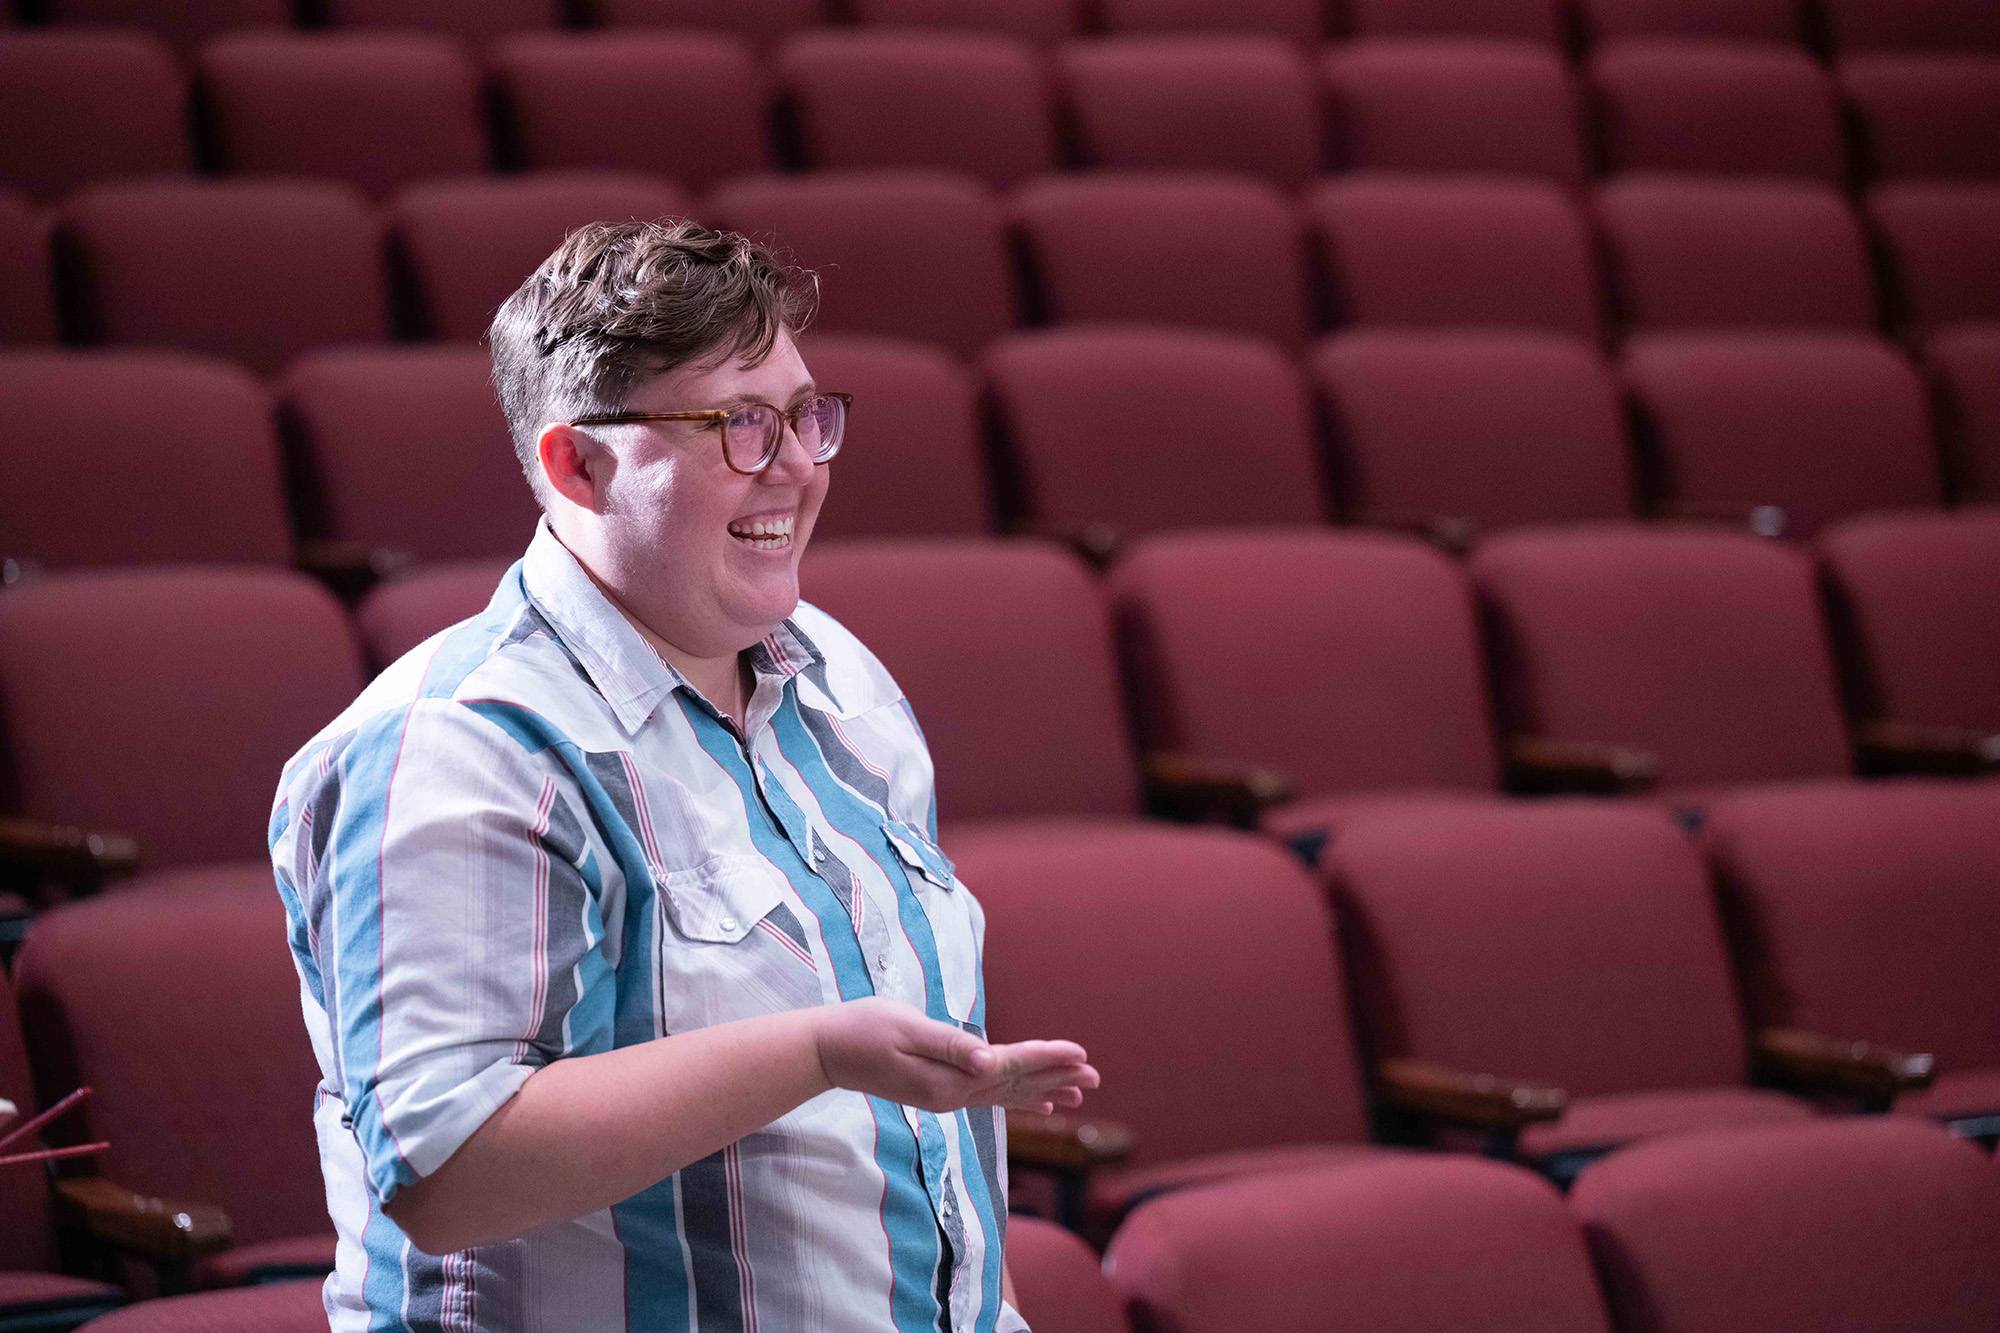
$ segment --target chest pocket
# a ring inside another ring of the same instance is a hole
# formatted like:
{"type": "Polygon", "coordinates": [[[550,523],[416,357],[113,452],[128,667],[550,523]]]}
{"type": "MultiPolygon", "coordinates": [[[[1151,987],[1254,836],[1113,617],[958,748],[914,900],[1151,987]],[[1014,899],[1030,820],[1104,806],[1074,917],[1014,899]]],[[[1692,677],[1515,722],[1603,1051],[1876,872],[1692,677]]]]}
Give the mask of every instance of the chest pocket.
{"type": "Polygon", "coordinates": [[[910,870],[931,884],[948,890],[956,887],[955,864],[921,831],[905,822],[884,822],[883,832],[899,857],[910,870]]]}
{"type": "Polygon", "coordinates": [[[729,944],[739,943],[757,923],[782,901],[783,891],[775,871],[759,856],[723,853],[691,869],[655,874],[663,912],[677,934],[690,941],[729,944]]]}

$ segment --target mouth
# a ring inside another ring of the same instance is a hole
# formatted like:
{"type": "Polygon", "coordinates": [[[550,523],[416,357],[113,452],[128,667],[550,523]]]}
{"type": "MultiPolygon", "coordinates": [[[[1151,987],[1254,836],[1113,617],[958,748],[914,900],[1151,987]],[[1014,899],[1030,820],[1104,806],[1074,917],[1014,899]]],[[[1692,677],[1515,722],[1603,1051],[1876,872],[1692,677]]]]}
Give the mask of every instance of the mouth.
{"type": "Polygon", "coordinates": [[[727,529],[731,537],[741,544],[760,551],[774,552],[787,550],[792,546],[795,514],[786,513],[738,519],[729,523],[727,529]]]}

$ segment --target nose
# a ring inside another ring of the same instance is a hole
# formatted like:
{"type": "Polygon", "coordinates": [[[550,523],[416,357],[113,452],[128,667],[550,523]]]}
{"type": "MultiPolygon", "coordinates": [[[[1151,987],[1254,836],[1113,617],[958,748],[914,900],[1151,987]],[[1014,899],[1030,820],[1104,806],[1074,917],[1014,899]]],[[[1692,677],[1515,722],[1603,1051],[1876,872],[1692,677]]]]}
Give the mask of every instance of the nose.
{"type": "Polygon", "coordinates": [[[781,417],[781,445],[769,466],[759,476],[768,483],[804,486],[811,481],[815,467],[810,453],[802,443],[791,420],[781,417]]]}

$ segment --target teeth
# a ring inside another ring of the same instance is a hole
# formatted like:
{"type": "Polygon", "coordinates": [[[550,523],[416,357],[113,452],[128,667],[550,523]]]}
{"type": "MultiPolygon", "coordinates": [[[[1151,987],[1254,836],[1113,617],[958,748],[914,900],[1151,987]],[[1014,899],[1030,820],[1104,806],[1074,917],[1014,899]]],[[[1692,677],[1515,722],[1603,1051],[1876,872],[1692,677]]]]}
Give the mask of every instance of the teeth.
{"type": "Polygon", "coordinates": [[[775,519],[761,519],[748,522],[737,521],[728,525],[728,530],[732,535],[755,544],[775,547],[787,544],[794,528],[794,516],[788,515],[775,519]]]}

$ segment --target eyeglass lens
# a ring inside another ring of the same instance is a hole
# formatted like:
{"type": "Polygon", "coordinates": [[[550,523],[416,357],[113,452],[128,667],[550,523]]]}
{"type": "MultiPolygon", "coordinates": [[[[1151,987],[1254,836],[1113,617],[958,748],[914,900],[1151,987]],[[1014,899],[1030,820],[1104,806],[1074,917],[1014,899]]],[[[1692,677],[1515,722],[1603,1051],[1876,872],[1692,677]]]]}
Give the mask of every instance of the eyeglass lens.
{"type": "MultiPolygon", "coordinates": [[[[767,404],[752,404],[732,412],[724,421],[725,444],[731,465],[741,471],[754,471],[770,464],[781,444],[785,414],[767,404]]],[[[846,411],[844,402],[829,395],[819,395],[797,410],[795,428],[801,444],[816,463],[831,457],[840,444],[844,429],[846,411]]]]}

